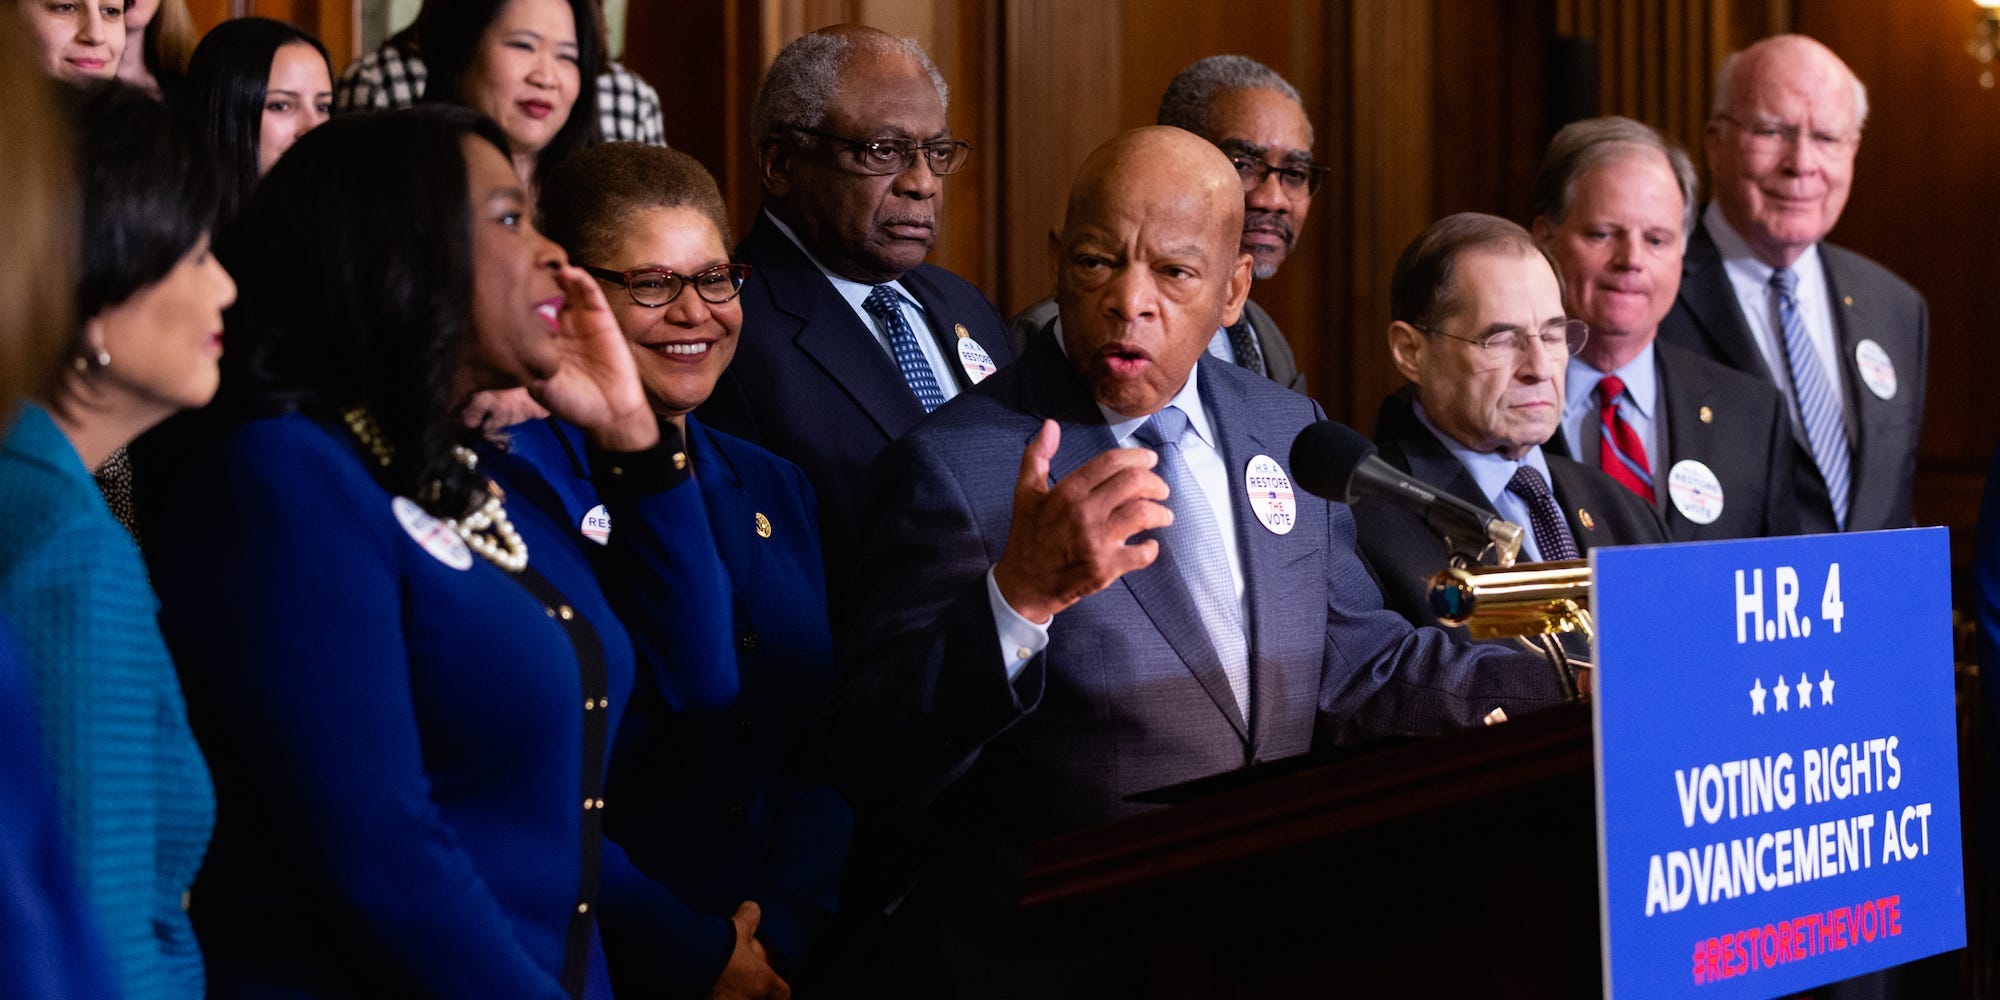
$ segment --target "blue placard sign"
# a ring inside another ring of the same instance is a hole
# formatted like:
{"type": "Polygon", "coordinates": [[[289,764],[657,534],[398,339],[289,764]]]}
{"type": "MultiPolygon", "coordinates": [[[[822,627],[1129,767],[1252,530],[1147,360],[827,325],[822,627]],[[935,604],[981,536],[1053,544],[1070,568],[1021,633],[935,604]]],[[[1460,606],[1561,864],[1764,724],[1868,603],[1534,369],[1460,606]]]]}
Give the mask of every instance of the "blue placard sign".
{"type": "Polygon", "coordinates": [[[1598,634],[1594,700],[1605,989],[1613,996],[1768,997],[1797,991],[1965,946],[1947,531],[1934,529],[1596,550],[1590,553],[1598,634]]]}

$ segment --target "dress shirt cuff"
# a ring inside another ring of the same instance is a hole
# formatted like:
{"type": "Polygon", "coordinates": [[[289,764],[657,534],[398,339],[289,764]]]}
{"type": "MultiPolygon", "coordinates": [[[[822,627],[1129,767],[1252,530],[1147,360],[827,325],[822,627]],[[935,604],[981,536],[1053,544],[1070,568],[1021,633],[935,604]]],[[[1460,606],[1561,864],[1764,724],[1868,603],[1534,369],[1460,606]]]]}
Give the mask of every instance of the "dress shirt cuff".
{"type": "Polygon", "coordinates": [[[1049,630],[1046,624],[1038,625],[1022,616],[1006,602],[1000,590],[993,569],[984,576],[1000,647],[1001,662],[1005,665],[1007,680],[1012,683],[1032,659],[1046,648],[1049,642],[1049,630]]]}

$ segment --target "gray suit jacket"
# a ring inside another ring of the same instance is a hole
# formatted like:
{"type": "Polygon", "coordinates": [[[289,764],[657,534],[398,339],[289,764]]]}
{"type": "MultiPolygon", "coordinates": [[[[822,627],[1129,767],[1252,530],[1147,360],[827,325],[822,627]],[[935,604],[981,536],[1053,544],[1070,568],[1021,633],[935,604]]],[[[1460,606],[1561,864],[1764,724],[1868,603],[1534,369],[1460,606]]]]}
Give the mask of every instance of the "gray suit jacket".
{"type": "MultiPolygon", "coordinates": [[[[1847,530],[1875,530],[1913,526],[1912,493],[1924,401],[1929,330],[1927,305],[1921,294],[1888,270],[1860,255],[1826,242],[1818,246],[1833,299],[1846,421],[1853,453],[1847,530]],[[1885,400],[1862,383],[1855,354],[1863,340],[1871,340],[1887,352],[1897,376],[1896,392],[1885,400]]],[[[1706,227],[1699,227],[1687,247],[1677,303],[1661,325],[1659,337],[1776,384],[1741,312],[1718,250],[1706,227]]],[[[1800,430],[1794,425],[1794,467],[1801,528],[1808,533],[1833,532],[1835,525],[1826,486],[1800,430]]]]}
{"type": "MultiPolygon", "coordinates": [[[[1287,340],[1267,312],[1253,301],[1246,299],[1245,310],[1254,331],[1270,380],[1302,395],[1307,393],[1306,378],[1299,369],[1287,340]]],[[[1058,307],[1052,297],[1031,305],[1009,321],[1007,334],[1012,355],[1017,357],[1024,353],[1026,345],[1058,316],[1058,307]]]]}
{"type": "MultiPolygon", "coordinates": [[[[908,996],[1101,996],[1114,965],[1107,935],[1066,936],[1024,921],[1016,908],[1019,884],[1037,840],[1140,811],[1133,793],[1303,752],[1336,728],[1363,734],[1422,732],[1475,724],[1496,706],[1514,714],[1557,701],[1555,682],[1540,657],[1493,647],[1467,647],[1388,612],[1355,549],[1355,525],[1349,508],[1300,492],[1290,533],[1268,531],[1253,515],[1240,477],[1253,455],[1270,456],[1287,468],[1294,436],[1322,415],[1316,404],[1211,356],[1199,359],[1202,397],[1230,474],[1246,591],[1253,710],[1244,719],[1180,576],[1164,562],[1130,573],[1055,617],[1048,647],[1010,684],[1005,674],[984,577],[1007,544],[1021,453],[1046,417],[1062,426],[1050,478],[1057,480],[1115,444],[1103,417],[1051,337],[1043,336],[1012,366],[945,406],[885,451],[874,472],[877,519],[863,554],[858,613],[829,707],[840,784],[877,834],[889,826],[910,834],[891,852],[856,842],[863,857],[902,862],[901,872],[856,870],[842,903],[862,907],[900,898],[894,917],[904,968],[929,970],[945,979],[908,985],[908,996]]],[[[877,993],[905,995],[899,983],[877,993]]]]}

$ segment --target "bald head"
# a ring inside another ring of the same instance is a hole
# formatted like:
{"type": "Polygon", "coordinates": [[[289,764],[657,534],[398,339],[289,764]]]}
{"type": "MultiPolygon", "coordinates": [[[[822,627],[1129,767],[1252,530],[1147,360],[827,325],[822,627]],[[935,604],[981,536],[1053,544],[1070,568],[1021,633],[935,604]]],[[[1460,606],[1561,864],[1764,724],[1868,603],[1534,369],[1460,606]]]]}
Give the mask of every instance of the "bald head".
{"type": "Polygon", "coordinates": [[[1787,267],[1835,226],[1850,192],[1855,156],[1867,110],[1865,89],[1841,59],[1819,42],[1798,34],[1771,37],[1727,58],[1718,72],[1715,112],[1707,127],[1705,146],[1718,208],[1757,258],[1774,267],[1787,267]]]}
{"type": "Polygon", "coordinates": [[[1241,180],[1220,150],[1202,138],[1179,128],[1155,126],[1128,131],[1095,150],[1078,171],[1067,206],[1057,278],[1057,295],[1068,354],[1101,404],[1128,416],[1150,415],[1177,393],[1219,326],[1236,321],[1249,288],[1251,257],[1239,251],[1244,209],[1241,180]]]}

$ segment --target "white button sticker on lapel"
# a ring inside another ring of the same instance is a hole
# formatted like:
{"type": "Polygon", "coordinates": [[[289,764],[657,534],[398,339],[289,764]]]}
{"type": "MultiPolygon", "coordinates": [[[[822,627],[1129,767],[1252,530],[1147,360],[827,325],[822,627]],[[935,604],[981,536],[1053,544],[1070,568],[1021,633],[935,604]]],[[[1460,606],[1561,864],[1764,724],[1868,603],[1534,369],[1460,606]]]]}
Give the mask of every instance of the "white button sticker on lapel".
{"type": "Polygon", "coordinates": [[[976,385],[997,371],[997,367],[989,355],[979,343],[968,335],[961,335],[955,340],[958,356],[962,366],[971,382],[976,385]]]}
{"type": "Polygon", "coordinates": [[[474,560],[470,549],[449,525],[425,511],[413,501],[401,496],[392,498],[392,511],[404,530],[431,555],[450,568],[461,571],[470,569],[474,560]]]}
{"type": "Polygon", "coordinates": [[[1706,464],[1693,460],[1682,460],[1670,468],[1668,482],[1669,496],[1676,509],[1691,522],[1704,525],[1713,523],[1724,510],[1724,492],[1719,480],[1706,464]]]}
{"type": "Polygon", "coordinates": [[[607,545],[611,531],[611,519],[604,505],[600,504],[590,509],[580,521],[580,531],[588,539],[600,545],[607,545]]]}
{"type": "Polygon", "coordinates": [[[1279,536],[1289,533],[1296,524],[1297,504],[1292,484],[1283,469],[1276,460],[1260,453],[1249,461],[1245,474],[1245,488],[1252,509],[1259,521],[1268,529],[1279,536]]]}
{"type": "Polygon", "coordinates": [[[1889,400],[1895,397],[1898,386],[1897,373],[1888,352],[1878,343],[1871,339],[1863,339],[1856,347],[1855,354],[1857,366],[1862,380],[1872,393],[1882,400],[1889,400]]]}

